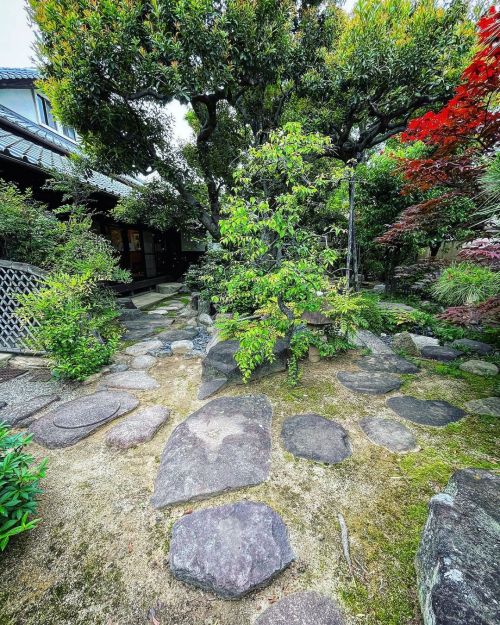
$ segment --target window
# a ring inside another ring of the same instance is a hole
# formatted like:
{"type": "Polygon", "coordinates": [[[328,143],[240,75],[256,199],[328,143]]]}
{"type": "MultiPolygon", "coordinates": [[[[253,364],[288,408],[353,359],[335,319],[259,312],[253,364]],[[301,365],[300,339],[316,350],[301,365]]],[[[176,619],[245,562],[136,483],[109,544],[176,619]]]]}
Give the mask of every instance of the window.
{"type": "Polygon", "coordinates": [[[42,123],[52,128],[57,130],[57,125],[55,120],[52,114],[52,108],[50,102],[45,98],[38,94],[36,94],[37,103],[40,120],[42,123]]]}
{"type": "Polygon", "coordinates": [[[74,129],[74,128],[64,125],[62,126],[63,132],[63,134],[74,141],[76,141],[76,133],[74,129]]]}

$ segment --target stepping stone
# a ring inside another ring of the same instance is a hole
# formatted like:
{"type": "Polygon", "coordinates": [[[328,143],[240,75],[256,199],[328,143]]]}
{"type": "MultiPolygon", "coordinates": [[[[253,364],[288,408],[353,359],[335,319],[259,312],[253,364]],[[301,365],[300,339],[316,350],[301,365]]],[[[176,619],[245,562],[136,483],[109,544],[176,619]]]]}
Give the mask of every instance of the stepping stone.
{"type": "Polygon", "coordinates": [[[430,346],[439,346],[439,340],[436,338],[406,332],[402,332],[394,335],[392,346],[395,349],[403,350],[405,352],[410,355],[419,356],[423,347],[430,346]]]}
{"type": "Polygon", "coordinates": [[[266,586],[295,559],[288,537],[286,526],[280,516],[266,504],[245,501],[199,511],[185,516],[174,524],[170,546],[169,563],[172,574],[179,580],[215,594],[225,599],[238,599],[256,589],[266,586]]]}
{"type": "Polygon", "coordinates": [[[139,403],[137,399],[126,392],[110,391],[101,391],[79,398],[54,407],[39,419],[30,425],[29,430],[33,435],[36,442],[48,448],[57,448],[70,446],[85,438],[104,424],[125,414],[137,407],[139,403]]]}
{"type": "Polygon", "coordinates": [[[429,515],[422,534],[415,561],[418,584],[418,591],[424,624],[435,625],[494,625],[500,623],[498,549],[500,542],[500,477],[492,472],[475,469],[465,469],[454,472],[444,492],[432,497],[429,507],[429,515]]]}
{"type": "Polygon", "coordinates": [[[39,396],[28,400],[27,400],[20,404],[15,405],[3,410],[0,414],[0,422],[5,422],[11,426],[22,427],[28,427],[35,419],[36,412],[37,413],[60,399],[59,395],[53,394],[39,396]]]}
{"type": "Polygon", "coordinates": [[[193,347],[193,342],[188,340],[181,340],[172,342],[171,349],[173,354],[185,354],[192,351],[193,347]]]}
{"type": "Polygon", "coordinates": [[[370,331],[366,330],[358,330],[354,338],[354,344],[359,347],[364,347],[371,350],[373,354],[394,354],[392,348],[370,331]]]}
{"type": "Polygon", "coordinates": [[[386,404],[400,417],[421,425],[426,425],[440,427],[457,421],[463,418],[466,412],[452,405],[445,401],[427,400],[422,400],[409,396],[398,396],[387,399],[386,404]]]}
{"type": "Polygon", "coordinates": [[[498,374],[498,368],[495,364],[486,361],[476,360],[470,360],[461,364],[459,368],[464,371],[470,373],[481,376],[485,376],[487,377],[494,376],[498,374]]]}
{"type": "Polygon", "coordinates": [[[167,343],[172,343],[178,341],[188,340],[192,340],[198,335],[199,331],[197,328],[187,328],[180,330],[167,330],[162,332],[157,335],[157,338],[167,343]]]}
{"type": "Polygon", "coordinates": [[[129,370],[124,372],[112,373],[107,375],[102,378],[102,386],[109,388],[139,390],[152,390],[160,387],[159,383],[156,380],[143,370],[129,370]]]}
{"type": "Polygon", "coordinates": [[[129,366],[123,363],[120,363],[112,365],[108,368],[110,373],[115,373],[127,371],[129,368],[129,366]]]}
{"type": "Polygon", "coordinates": [[[268,478],[270,469],[272,408],[266,397],[262,396],[223,397],[211,401],[190,416],[173,431],[163,453],[152,499],[153,505],[158,508],[190,500],[201,499],[224,492],[261,483],[268,478]]]}
{"type": "Polygon", "coordinates": [[[495,351],[494,347],[486,343],[469,339],[464,338],[455,340],[451,344],[451,348],[461,349],[465,349],[471,352],[482,355],[487,355],[492,353],[495,351]]]}
{"type": "Polygon", "coordinates": [[[419,367],[399,356],[391,354],[382,354],[375,356],[366,356],[357,361],[356,364],[361,368],[370,371],[374,371],[404,374],[412,374],[420,371],[419,367]]]}
{"type": "Polygon", "coordinates": [[[132,369],[141,370],[145,370],[150,368],[156,364],[158,358],[145,354],[147,355],[143,355],[134,357],[130,365],[132,369]]]}
{"type": "Polygon", "coordinates": [[[401,384],[401,378],[397,375],[389,373],[367,371],[355,372],[344,372],[337,373],[338,379],[342,385],[351,390],[357,392],[373,394],[383,394],[400,388],[401,384]]]}
{"type": "Polygon", "coordinates": [[[221,389],[227,385],[227,378],[216,378],[212,380],[202,383],[198,393],[198,399],[203,400],[211,396],[221,389]]]}
{"type": "Polygon", "coordinates": [[[284,421],[281,433],[284,447],[295,456],[321,462],[333,464],[338,463],[349,457],[352,453],[347,431],[340,425],[316,414],[310,413],[295,416],[288,418],[284,421]]]}
{"type": "Polygon", "coordinates": [[[326,597],[315,592],[307,591],[295,593],[284,598],[274,604],[269,608],[256,620],[255,625],[346,625],[339,609],[333,601],[326,597]]]}
{"type": "Polygon", "coordinates": [[[378,303],[378,307],[384,310],[399,312],[405,312],[409,313],[417,311],[414,307],[400,303],[396,302],[392,302],[380,301],[378,303]]]}
{"type": "Polygon", "coordinates": [[[500,397],[491,397],[489,398],[472,400],[466,403],[464,407],[467,412],[487,416],[491,416],[500,417],[500,397]]]}
{"type": "Polygon", "coordinates": [[[148,406],[120,423],[107,432],[105,441],[108,446],[120,449],[127,449],[148,441],[152,439],[157,432],[167,420],[170,414],[169,410],[161,406],[148,406]]]}
{"type": "Polygon", "coordinates": [[[145,355],[152,351],[163,348],[163,342],[159,340],[152,340],[150,341],[145,341],[137,343],[128,347],[124,350],[126,355],[135,356],[145,355]]]}
{"type": "Polygon", "coordinates": [[[365,417],[358,422],[360,426],[372,443],[384,447],[392,452],[399,453],[403,453],[416,450],[417,446],[416,438],[410,430],[402,424],[392,419],[385,418],[365,417]]]}
{"type": "Polygon", "coordinates": [[[437,360],[443,362],[449,362],[454,360],[462,355],[462,353],[452,348],[441,346],[426,346],[421,349],[421,356],[425,358],[430,359],[437,360]]]}

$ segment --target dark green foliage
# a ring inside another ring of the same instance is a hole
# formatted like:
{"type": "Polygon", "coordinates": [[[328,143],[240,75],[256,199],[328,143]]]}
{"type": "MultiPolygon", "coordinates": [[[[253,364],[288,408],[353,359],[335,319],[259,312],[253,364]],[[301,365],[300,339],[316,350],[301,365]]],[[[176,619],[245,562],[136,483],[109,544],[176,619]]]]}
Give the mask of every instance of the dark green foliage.
{"type": "Polygon", "coordinates": [[[17,434],[11,433],[7,425],[0,423],[0,551],[5,550],[9,541],[12,537],[25,531],[33,529],[40,521],[31,517],[36,514],[37,506],[36,497],[41,491],[39,484],[40,479],[45,477],[46,463],[45,459],[38,466],[33,466],[33,457],[24,450],[32,438],[21,433],[17,434]]]}

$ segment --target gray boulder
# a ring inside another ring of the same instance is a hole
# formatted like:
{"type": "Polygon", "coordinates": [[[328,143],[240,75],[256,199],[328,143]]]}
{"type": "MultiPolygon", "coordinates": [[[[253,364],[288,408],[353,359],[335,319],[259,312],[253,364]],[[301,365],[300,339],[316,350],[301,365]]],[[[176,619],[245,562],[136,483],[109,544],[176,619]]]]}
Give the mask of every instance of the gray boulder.
{"type": "Polygon", "coordinates": [[[476,360],[469,360],[460,364],[460,369],[466,372],[481,376],[485,376],[487,377],[494,376],[498,374],[498,368],[495,364],[486,361],[476,360]]]}
{"type": "MultiPolygon", "coordinates": [[[[220,341],[210,349],[202,362],[202,384],[198,396],[199,399],[204,399],[210,396],[213,392],[213,380],[225,380],[225,384],[240,384],[243,382],[241,374],[235,359],[235,355],[239,348],[239,342],[235,340],[220,341]]],[[[271,363],[266,363],[258,367],[252,374],[251,379],[255,380],[274,373],[286,370],[286,364],[288,352],[288,348],[286,342],[282,340],[278,340],[274,350],[275,360],[271,363]]],[[[223,386],[217,386],[217,390],[223,386]]]]}
{"type": "Polygon", "coordinates": [[[318,593],[309,591],[305,591],[295,593],[284,598],[274,604],[265,611],[261,616],[257,618],[255,625],[344,625],[345,623],[340,611],[336,604],[328,598],[318,593]]]}
{"type": "Polygon", "coordinates": [[[408,361],[394,354],[381,354],[374,356],[366,356],[357,361],[356,364],[361,368],[370,371],[374,371],[403,374],[413,374],[420,371],[419,367],[408,361]]]}
{"type": "Polygon", "coordinates": [[[120,449],[127,449],[148,441],[152,439],[156,433],[168,419],[170,411],[162,406],[149,406],[134,414],[109,430],[106,434],[106,445],[120,449]]]}
{"type": "Polygon", "coordinates": [[[380,301],[378,304],[379,308],[386,310],[397,312],[405,312],[409,313],[417,311],[415,308],[408,305],[397,302],[380,301]]]}
{"type": "Polygon", "coordinates": [[[500,562],[498,558],[500,547],[500,476],[482,470],[466,469],[455,472],[443,493],[435,496],[430,501],[429,514],[422,536],[416,559],[418,590],[424,625],[497,625],[500,621],[500,562]]]}
{"type": "Polygon", "coordinates": [[[199,333],[198,328],[186,328],[181,330],[167,330],[158,334],[157,338],[167,343],[172,343],[176,341],[189,341],[194,339],[199,333]]]}
{"type": "Polygon", "coordinates": [[[60,399],[59,395],[54,394],[40,396],[27,400],[22,403],[6,408],[0,412],[0,423],[5,422],[11,426],[20,427],[28,427],[34,420],[36,414],[60,399]]]}
{"type": "Polygon", "coordinates": [[[123,415],[136,408],[139,403],[137,399],[128,393],[116,391],[100,391],[90,395],[84,396],[59,405],[49,411],[35,422],[30,425],[29,430],[33,435],[34,441],[48,448],[56,448],[70,446],[88,436],[106,423],[123,415]]]}
{"type": "MultiPolygon", "coordinates": [[[[150,368],[156,364],[157,360],[154,356],[151,356],[146,354],[146,355],[137,356],[133,358],[130,365],[132,369],[141,370],[145,370],[150,368]]],[[[121,371],[115,371],[116,374],[121,371]]],[[[121,372],[125,371],[122,368],[121,372]]]]}
{"type": "Polygon", "coordinates": [[[147,354],[163,347],[162,341],[156,339],[154,340],[140,342],[130,346],[125,349],[125,354],[132,356],[138,356],[147,354]]]}
{"type": "Polygon", "coordinates": [[[295,556],[289,543],[287,529],[280,516],[265,504],[245,501],[195,512],[182,518],[173,525],[169,562],[172,574],[178,579],[226,599],[237,599],[256,589],[266,586],[293,561],[295,556]]]}
{"type": "Polygon", "coordinates": [[[342,385],[351,390],[356,392],[372,394],[383,394],[398,389],[401,385],[401,378],[395,374],[373,371],[350,372],[342,371],[337,374],[338,379],[342,385]]]}
{"type": "Polygon", "coordinates": [[[138,370],[129,370],[122,372],[108,374],[102,378],[102,385],[105,387],[110,388],[136,390],[152,390],[160,387],[159,383],[145,371],[137,369],[138,370]]]}
{"type": "Polygon", "coordinates": [[[402,332],[394,335],[393,341],[392,345],[394,349],[402,350],[409,355],[415,356],[419,356],[423,347],[430,346],[439,346],[439,340],[435,338],[406,332],[402,332]]]}
{"type": "Polygon", "coordinates": [[[361,428],[365,433],[372,443],[382,446],[394,453],[404,453],[416,450],[417,446],[416,439],[412,432],[404,425],[392,419],[371,417],[367,417],[360,420],[359,424],[361,428]]]}
{"type": "Polygon", "coordinates": [[[470,413],[488,416],[500,417],[500,397],[491,397],[483,399],[472,400],[466,403],[464,407],[466,411],[470,413]]]}
{"type": "Polygon", "coordinates": [[[185,501],[202,499],[215,494],[261,483],[268,478],[270,469],[272,407],[265,396],[242,396],[238,397],[224,397],[211,401],[190,416],[173,431],[164,449],[152,499],[153,505],[158,508],[185,501]]]}
{"type": "Polygon", "coordinates": [[[422,357],[429,359],[437,360],[443,362],[449,362],[454,360],[461,356],[463,352],[460,352],[452,348],[441,346],[426,346],[421,349],[421,353],[422,357]]]}
{"type": "Polygon", "coordinates": [[[358,330],[353,339],[353,343],[358,347],[369,349],[374,354],[394,354],[393,349],[369,330],[358,330]]]}
{"type": "Polygon", "coordinates": [[[386,404],[402,418],[406,419],[418,424],[431,426],[440,427],[459,420],[464,417],[466,413],[461,409],[452,405],[445,401],[431,400],[422,400],[409,396],[398,396],[387,399],[386,404]]]}
{"type": "Polygon", "coordinates": [[[494,347],[486,343],[469,339],[464,338],[455,340],[451,343],[451,347],[459,350],[463,349],[468,351],[474,353],[481,355],[487,355],[492,353],[495,351],[494,347]]]}
{"type": "Polygon", "coordinates": [[[313,413],[294,416],[286,419],[283,424],[281,434],[284,447],[295,456],[325,463],[338,463],[350,456],[352,451],[347,432],[341,425],[313,413]]]}

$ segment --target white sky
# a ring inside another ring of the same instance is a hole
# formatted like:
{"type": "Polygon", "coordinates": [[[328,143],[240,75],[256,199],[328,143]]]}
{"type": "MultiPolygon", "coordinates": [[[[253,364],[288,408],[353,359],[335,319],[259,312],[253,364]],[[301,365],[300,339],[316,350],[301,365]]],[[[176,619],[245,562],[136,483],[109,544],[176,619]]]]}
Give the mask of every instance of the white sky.
{"type": "MultiPolygon", "coordinates": [[[[35,38],[33,30],[29,24],[25,8],[25,0],[0,0],[0,67],[29,67],[35,65],[34,58],[33,45],[35,38]]],[[[191,135],[191,130],[184,118],[186,108],[174,101],[168,108],[175,120],[175,132],[180,141],[187,138],[191,135]]],[[[343,7],[349,11],[356,0],[346,0],[343,7]]]]}

